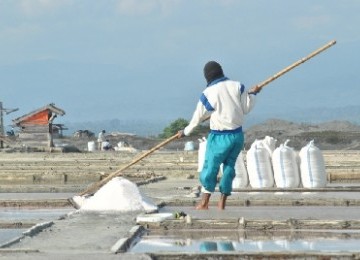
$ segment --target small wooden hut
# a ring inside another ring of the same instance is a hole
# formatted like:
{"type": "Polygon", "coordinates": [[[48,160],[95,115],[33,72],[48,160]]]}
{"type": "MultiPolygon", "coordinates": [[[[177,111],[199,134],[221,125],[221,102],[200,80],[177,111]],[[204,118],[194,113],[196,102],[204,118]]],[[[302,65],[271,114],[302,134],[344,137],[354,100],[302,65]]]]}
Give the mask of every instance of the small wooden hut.
{"type": "Polygon", "coordinates": [[[13,120],[14,126],[19,127],[18,139],[23,143],[31,144],[37,146],[41,146],[54,147],[53,138],[62,135],[63,125],[59,124],[53,124],[54,119],[59,115],[62,116],[66,113],[63,110],[55,106],[56,105],[52,103],[13,120]]]}

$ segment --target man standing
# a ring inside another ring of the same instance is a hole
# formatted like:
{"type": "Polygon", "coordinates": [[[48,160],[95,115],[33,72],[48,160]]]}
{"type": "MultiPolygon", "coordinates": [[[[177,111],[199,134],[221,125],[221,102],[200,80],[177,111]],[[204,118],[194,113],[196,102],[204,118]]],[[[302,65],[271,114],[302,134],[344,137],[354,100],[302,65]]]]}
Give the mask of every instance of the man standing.
{"type": "Polygon", "coordinates": [[[100,151],[103,150],[102,147],[102,143],[106,140],[105,135],[105,130],[103,130],[98,134],[98,138],[97,140],[98,144],[98,148],[100,151]]]}
{"type": "Polygon", "coordinates": [[[242,131],[242,126],[244,119],[244,115],[250,112],[254,105],[255,95],[262,89],[256,86],[249,91],[245,90],[244,85],[237,81],[231,80],[224,76],[222,68],[220,64],[214,61],[209,61],[204,68],[204,75],[207,82],[207,88],[203,91],[192,118],[189,124],[185,129],[178,132],[178,138],[189,136],[194,129],[198,125],[210,115],[210,132],[207,139],[207,144],[204,164],[202,172],[200,174],[200,179],[203,194],[201,202],[196,207],[196,209],[208,209],[209,201],[211,195],[215,190],[220,165],[223,164],[223,175],[220,181],[219,186],[221,197],[218,203],[218,208],[224,210],[227,197],[231,195],[232,187],[232,182],[235,176],[235,171],[234,166],[237,158],[244,145],[244,135],[242,131]]]}

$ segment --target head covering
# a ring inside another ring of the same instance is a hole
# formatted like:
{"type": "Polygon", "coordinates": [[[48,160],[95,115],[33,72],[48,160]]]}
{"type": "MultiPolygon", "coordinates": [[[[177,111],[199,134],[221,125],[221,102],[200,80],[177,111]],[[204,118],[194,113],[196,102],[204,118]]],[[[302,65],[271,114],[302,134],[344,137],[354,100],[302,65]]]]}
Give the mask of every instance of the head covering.
{"type": "Polygon", "coordinates": [[[224,75],[221,65],[215,61],[210,61],[206,63],[204,67],[204,75],[207,82],[207,84],[209,84],[214,80],[225,76],[224,75]]]}

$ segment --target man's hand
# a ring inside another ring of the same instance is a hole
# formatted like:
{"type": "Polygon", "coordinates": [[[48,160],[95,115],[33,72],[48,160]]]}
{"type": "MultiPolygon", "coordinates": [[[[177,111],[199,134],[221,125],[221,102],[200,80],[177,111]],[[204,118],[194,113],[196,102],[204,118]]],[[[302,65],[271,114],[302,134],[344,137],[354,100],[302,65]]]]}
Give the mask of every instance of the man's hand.
{"type": "Polygon", "coordinates": [[[177,138],[179,139],[183,137],[185,137],[184,130],[179,130],[177,134],[177,138]]]}
{"type": "Polygon", "coordinates": [[[252,87],[249,91],[248,93],[251,94],[256,94],[260,92],[262,88],[256,85],[257,86],[252,87]]]}

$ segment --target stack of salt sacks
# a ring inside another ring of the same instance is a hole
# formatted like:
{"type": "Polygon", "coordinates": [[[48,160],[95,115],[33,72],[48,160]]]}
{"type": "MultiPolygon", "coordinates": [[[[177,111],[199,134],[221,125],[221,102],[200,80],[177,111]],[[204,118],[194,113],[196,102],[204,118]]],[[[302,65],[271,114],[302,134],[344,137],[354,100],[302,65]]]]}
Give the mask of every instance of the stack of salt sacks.
{"type": "Polygon", "coordinates": [[[301,176],[301,182],[304,188],[320,188],[326,186],[326,177],[324,159],[321,151],[314,145],[314,141],[311,141],[309,144],[302,148],[299,154],[300,163],[300,177],[299,175],[299,164],[297,154],[292,148],[287,145],[289,140],[274,150],[274,139],[270,137],[267,137],[263,140],[256,140],[252,145],[247,155],[247,168],[249,176],[250,184],[253,188],[266,188],[273,187],[275,183],[278,188],[295,188],[300,186],[300,178],[301,176]]]}
{"type": "MultiPolygon", "coordinates": [[[[240,153],[235,165],[235,171],[236,175],[233,181],[233,188],[243,188],[249,185],[254,188],[272,188],[275,184],[279,188],[295,188],[299,187],[301,183],[304,188],[318,188],[325,187],[327,182],[326,178],[325,165],[322,153],[315,145],[313,140],[307,145],[300,150],[299,156],[292,148],[287,145],[289,140],[275,149],[276,140],[272,137],[267,136],[261,140],[255,140],[250,149],[246,155],[247,164],[245,165],[243,152],[240,153]],[[300,170],[301,174],[299,174],[299,162],[300,164],[300,170]]],[[[202,171],[205,156],[206,146],[206,138],[200,140],[199,148],[198,167],[198,172],[202,171]]],[[[220,167],[220,176],[222,173],[222,167],[220,167]]]]}
{"type": "MultiPolygon", "coordinates": [[[[246,167],[244,161],[244,156],[243,152],[240,152],[235,164],[235,174],[236,174],[232,184],[232,188],[235,189],[243,188],[248,186],[249,181],[246,167]]],[[[206,147],[207,141],[205,137],[201,138],[203,139],[199,139],[198,161],[198,172],[202,171],[205,158],[206,147]]],[[[224,165],[221,165],[219,171],[219,175],[221,176],[223,171],[222,166],[224,165]]]]}

